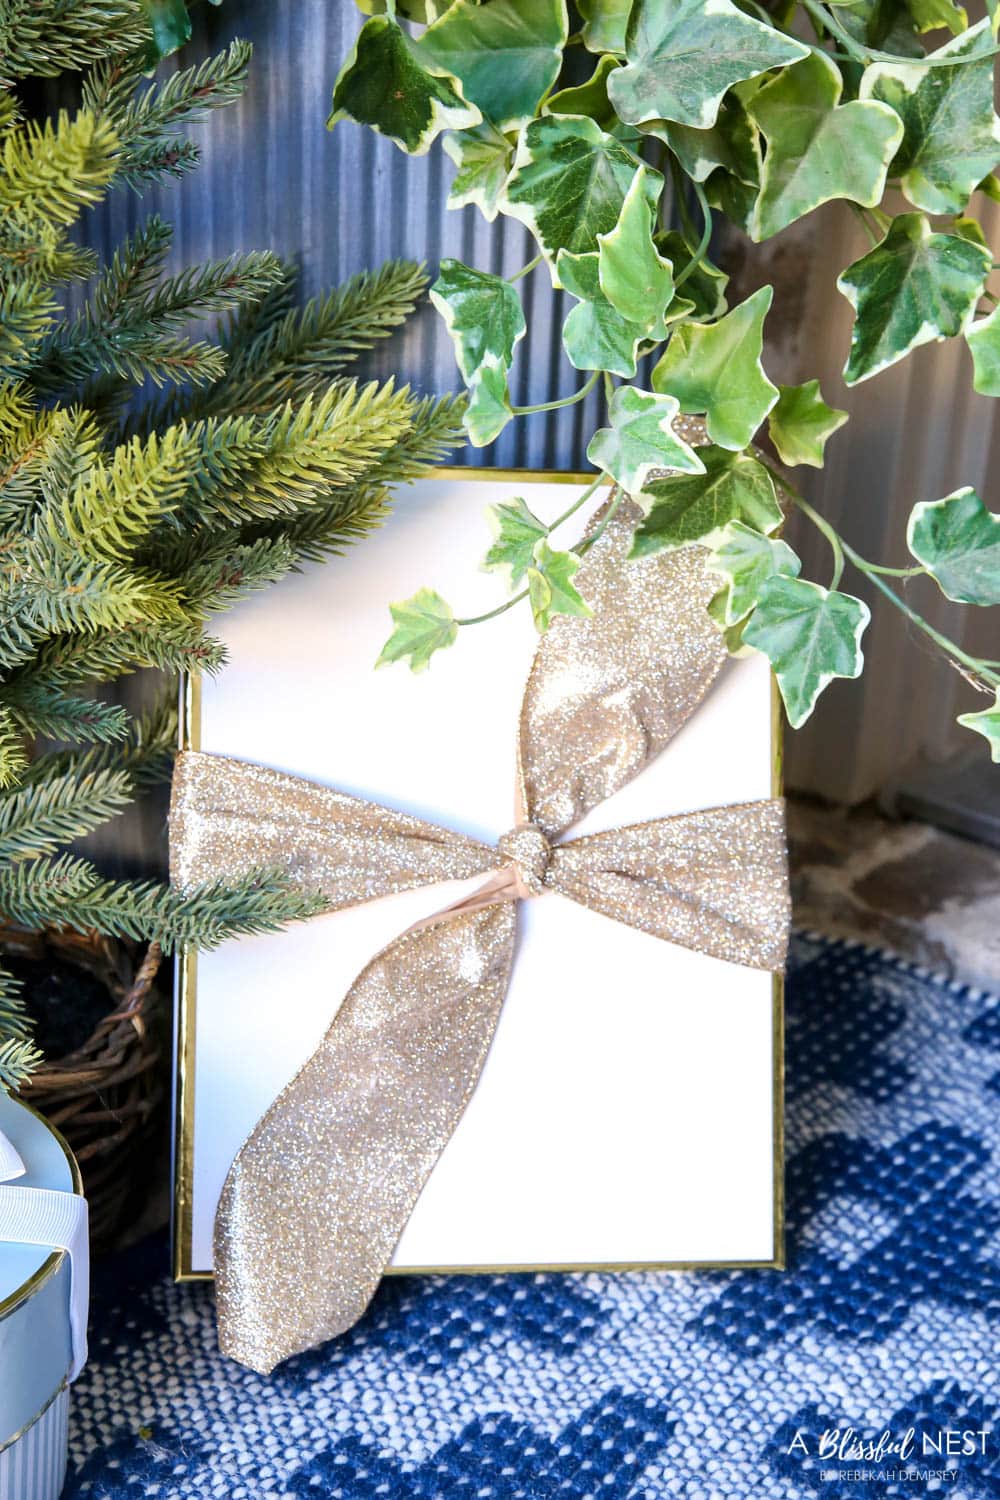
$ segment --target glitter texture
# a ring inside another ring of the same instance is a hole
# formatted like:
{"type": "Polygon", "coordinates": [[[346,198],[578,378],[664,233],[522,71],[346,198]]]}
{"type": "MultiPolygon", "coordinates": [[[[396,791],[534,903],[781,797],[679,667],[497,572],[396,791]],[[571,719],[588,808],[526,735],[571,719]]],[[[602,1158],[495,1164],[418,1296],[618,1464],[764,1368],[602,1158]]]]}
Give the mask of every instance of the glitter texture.
{"type": "Polygon", "coordinates": [[[320,1046],[259,1122],[230,1168],[215,1220],[215,1260],[220,1342],[230,1356],[265,1373],[281,1360],[347,1329],[366,1308],[422,1189],[476,1085],[499,1016],[512,961],[517,899],[553,890],[618,921],[697,951],[747,966],[778,970],[783,965],[790,917],[782,803],[770,800],[683,814],[558,843],[559,835],[640,771],[692,715],[725,661],[725,648],[705,609],[714,587],[697,546],[625,563],[637,510],[626,498],[586,555],[576,580],[595,611],[591,619],[559,617],[539,643],[521,707],[517,793],[522,819],[493,849],[399,812],[241,761],[188,751],[178,757],[171,808],[171,875],[182,889],[264,864],[281,866],[335,909],[433,882],[484,874],[487,883],[458,905],[402,934],[370,963],[351,987],[320,1046]]]}

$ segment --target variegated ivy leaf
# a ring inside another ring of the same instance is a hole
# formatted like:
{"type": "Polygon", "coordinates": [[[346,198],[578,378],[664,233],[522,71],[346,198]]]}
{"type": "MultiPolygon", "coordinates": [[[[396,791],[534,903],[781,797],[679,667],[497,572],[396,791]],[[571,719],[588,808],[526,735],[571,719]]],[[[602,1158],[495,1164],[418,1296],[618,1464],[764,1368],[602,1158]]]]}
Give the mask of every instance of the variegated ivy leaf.
{"type": "Polygon", "coordinates": [[[761,288],[716,323],[708,325],[684,324],[677,329],[651,377],[655,391],[676,396],[684,413],[705,413],[707,431],[712,442],[733,450],[744,449],[778,398],[778,389],[765,377],[761,362],[764,319],[771,303],[772,287],[761,288]]]}
{"type": "Polygon", "coordinates": [[[902,139],[903,128],[897,115],[884,103],[854,101],[840,105],[843,81],[835,62],[817,52],[786,70],[756,93],[747,110],[767,142],[758,196],[751,227],[752,236],[757,242],[768,238],[825,202],[842,197],[867,206],[878,205],[883,195],[888,167],[902,139]]]}
{"type": "Polygon", "coordinates": [[[549,96],[542,108],[543,115],[559,115],[584,116],[593,120],[605,131],[612,132],[620,125],[608,95],[607,84],[608,75],[620,65],[617,59],[607,53],[600,58],[591,77],[583,84],[563,89],[549,96]]]}
{"type": "Polygon", "coordinates": [[[704,473],[704,466],[697,454],[671,428],[679,409],[673,397],[653,394],[633,387],[621,387],[614,392],[609,407],[610,427],[598,429],[587,447],[587,459],[606,473],[634,499],[642,497],[650,472],[663,468],[689,473],[704,473]]]}
{"type": "Polygon", "coordinates": [[[808,48],[745,14],[728,0],[633,0],[626,37],[627,65],[609,78],[609,94],[621,119],[634,125],[656,120],[670,120],[701,129],[714,125],[723,96],[733,84],[807,57],[808,48]]]}
{"type": "Polygon", "coordinates": [[[739,521],[733,521],[723,529],[711,550],[706,567],[726,580],[726,587],[713,601],[717,622],[725,626],[733,626],[745,619],[756,606],[763,584],[774,575],[797,577],[801,569],[800,559],[784,541],[767,536],[739,521]]]}
{"type": "Polygon", "coordinates": [[[970,323],[965,330],[965,337],[972,355],[974,371],[973,382],[976,392],[991,396],[1000,396],[1000,305],[986,317],[970,323]]]}
{"type": "Polygon", "coordinates": [[[905,132],[891,168],[900,177],[902,192],[915,206],[931,213],[960,213],[977,184],[1000,161],[1000,122],[993,108],[994,62],[989,18],[929,54],[926,61],[969,55],[970,61],[961,66],[932,66],[877,63],[866,70],[860,86],[860,98],[884,101],[901,118],[905,132]],[[988,53],[977,62],[970,58],[984,49],[988,53]]]}
{"type": "Polygon", "coordinates": [[[516,129],[533,117],[538,105],[558,77],[568,30],[565,0],[490,0],[489,5],[479,5],[476,0],[456,0],[415,44],[420,56],[460,80],[464,96],[481,110],[483,117],[501,130],[516,129]]]}
{"type": "Polygon", "coordinates": [[[907,541],[910,552],[935,580],[947,598],[963,603],[984,606],[1000,604],[1000,517],[989,512],[973,488],[965,487],[939,501],[919,503],[912,510],[908,521],[907,541]]]}
{"type": "Polygon", "coordinates": [[[822,399],[818,379],[795,386],[779,385],[779,398],[768,418],[769,435],[782,461],[789,466],[804,464],[819,468],[823,467],[825,443],[848,419],[848,412],[828,406],[822,399]]]}
{"type": "Polygon", "coordinates": [[[768,657],[775,673],[791,727],[798,728],[810,717],[820,693],[835,678],[858,678],[864,666],[861,639],[871,617],[867,604],[851,595],[827,589],[799,578],[776,575],[762,583],[758,604],[743,632],[743,641],[768,657]]]}
{"type": "Polygon", "coordinates": [[[494,532],[494,540],[484,559],[483,567],[486,571],[507,570],[509,577],[509,590],[515,589],[535,561],[534,552],[536,545],[549,535],[549,527],[535,516],[521,496],[490,507],[487,513],[494,532]]]}
{"type": "Polygon", "coordinates": [[[509,368],[516,343],[525,335],[526,327],[522,308],[515,286],[500,277],[472,268],[454,259],[443,259],[439,277],[430,290],[430,299],[443,317],[454,344],[457,362],[465,382],[470,383],[487,357],[509,368]]]}
{"type": "Polygon", "coordinates": [[[536,628],[543,633],[548,629],[554,614],[588,617],[593,613],[573,583],[580,561],[573,553],[552,549],[544,539],[536,545],[533,565],[527,571],[530,604],[536,628]]]}
{"type": "Polygon", "coordinates": [[[667,335],[663,316],[674,295],[673,269],[671,263],[659,254],[653,241],[654,217],[645,187],[646,168],[641,166],[626,197],[615,229],[609,234],[598,234],[600,287],[609,302],[627,320],[640,326],[646,334],[659,341],[667,335]]]}
{"type": "Polygon", "coordinates": [[[440,131],[474,126],[483,119],[479,109],[464,98],[459,81],[418,56],[410,39],[393,19],[379,15],[366,22],[334,84],[332,110],[326,125],[330,129],[346,116],[371,127],[412,155],[425,155],[440,131]]]}
{"type": "Polygon", "coordinates": [[[493,222],[498,212],[498,200],[513,164],[514,147],[505,135],[487,121],[471,129],[446,135],[442,143],[445,151],[458,168],[452,183],[447,202],[448,208],[457,208],[472,204],[476,205],[487,222],[493,222]]]}
{"type": "Polygon", "coordinates": [[[582,370],[601,370],[631,378],[635,375],[637,351],[643,336],[642,327],[625,319],[605,296],[600,287],[598,252],[576,255],[562,250],[557,259],[557,272],[561,285],[580,301],[567,316],[563,329],[563,344],[568,358],[575,368],[582,370]]]}
{"type": "Polygon", "coordinates": [[[463,417],[463,424],[473,446],[484,447],[494,440],[513,417],[507,386],[507,366],[491,354],[485,357],[476,372],[469,389],[469,397],[463,417]]]}
{"type": "MultiPolygon", "coordinates": [[[[642,162],[622,142],[602,131],[594,121],[581,116],[548,116],[532,121],[522,133],[513,169],[500,203],[501,211],[527,224],[552,269],[560,249],[580,255],[597,250],[597,235],[615,229],[627,193],[642,162]]],[[[664,182],[660,174],[646,168],[645,189],[654,212],[664,182]]]]}
{"type": "MultiPolygon", "coordinates": [[[[395,11],[401,17],[423,24],[428,24],[434,21],[447,10],[454,0],[396,0],[395,11]]],[[[389,9],[388,0],[354,0],[360,10],[367,15],[385,15],[389,9]]]]}
{"type": "Polygon", "coordinates": [[[844,378],[849,386],[867,379],[906,356],[914,347],[960,333],[971,318],[992,264],[989,250],[960,236],[934,232],[925,216],[916,212],[897,215],[884,239],[841,274],[836,285],[857,310],[844,378]]]}
{"type": "Polygon", "coordinates": [[[704,182],[715,169],[721,168],[748,185],[756,188],[759,179],[760,156],[755,127],[741,101],[732,93],[723,99],[715,124],[705,130],[670,121],[651,122],[644,127],[646,132],[664,140],[676,156],[687,175],[697,181],[704,182]]]}
{"type": "MultiPolygon", "coordinates": [[[[668,310],[667,322],[679,316],[691,316],[698,320],[711,320],[719,317],[728,310],[725,292],[729,279],[727,274],[705,257],[686,278],[668,310]]],[[[672,262],[675,280],[685,271],[692,258],[692,252],[680,231],[671,230],[657,235],[657,246],[661,253],[672,262]]]]}
{"type": "Polygon", "coordinates": [[[996,693],[994,703],[991,707],[981,711],[960,715],[957,719],[958,724],[982,735],[990,746],[992,762],[1000,762],[1000,693],[996,693]]]}
{"type": "Polygon", "coordinates": [[[713,547],[731,522],[738,520],[764,534],[776,531],[784,518],[768,471],[749,455],[711,446],[696,450],[706,469],[701,476],[678,475],[647,482],[646,497],[652,502],[634,537],[630,555],[635,558],[697,542],[713,547]]]}
{"type": "Polygon", "coordinates": [[[920,33],[946,28],[956,36],[968,28],[968,16],[964,8],[953,0],[907,0],[907,6],[914,23],[920,33]]]}
{"type": "Polygon", "coordinates": [[[626,29],[633,0],[578,0],[577,9],[584,22],[581,37],[586,48],[594,53],[624,53],[626,29]]]}
{"type": "Polygon", "coordinates": [[[421,588],[410,599],[393,603],[389,607],[395,627],[384,645],[376,663],[377,667],[409,658],[411,669],[416,672],[426,669],[434,652],[452,645],[457,637],[458,629],[451,609],[444,599],[433,590],[421,588]]]}

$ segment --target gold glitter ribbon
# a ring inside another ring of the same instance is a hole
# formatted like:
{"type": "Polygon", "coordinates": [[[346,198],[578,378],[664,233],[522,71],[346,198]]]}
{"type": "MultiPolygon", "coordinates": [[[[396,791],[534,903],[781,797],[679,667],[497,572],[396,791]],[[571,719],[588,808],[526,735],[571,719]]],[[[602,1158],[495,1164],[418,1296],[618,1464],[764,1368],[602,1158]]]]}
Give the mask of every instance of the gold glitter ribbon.
{"type": "Polygon", "coordinates": [[[257,1124],[230,1168],[216,1214],[214,1252],[220,1343],[225,1353],[265,1374],[279,1361],[350,1328],[369,1303],[423,1187],[477,1085],[510,978],[518,898],[555,891],[605,916],[717,958],[774,971],[784,963],[789,916],[783,804],[773,799],[688,813],[556,843],[565,831],[639,772],[687,721],[721,669],[727,652],[705,609],[714,587],[696,547],[625,563],[637,515],[626,500],[589,549],[576,577],[594,612],[590,619],[558,617],[539,644],[521,708],[517,796],[523,819],[495,848],[396,811],[265,768],[193,751],[178,757],[171,807],[171,875],[182,889],[265,865],[281,866],[306,888],[321,891],[330,910],[441,881],[487,875],[487,883],[454,907],[410,928],[375,957],[354,982],[318,1048],[257,1124]]]}

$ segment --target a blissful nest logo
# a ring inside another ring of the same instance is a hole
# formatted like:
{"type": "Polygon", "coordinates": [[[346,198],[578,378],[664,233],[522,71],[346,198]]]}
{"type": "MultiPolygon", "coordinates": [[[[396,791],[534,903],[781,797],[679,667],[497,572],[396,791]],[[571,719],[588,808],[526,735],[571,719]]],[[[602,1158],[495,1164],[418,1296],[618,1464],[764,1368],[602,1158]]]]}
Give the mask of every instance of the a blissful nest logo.
{"type": "Polygon", "coordinates": [[[862,1433],[850,1426],[824,1429],[817,1434],[798,1427],[786,1449],[787,1455],[839,1464],[839,1468],[822,1471],[822,1479],[895,1480],[955,1482],[960,1471],[957,1461],[986,1455],[994,1435],[989,1429],[948,1427],[929,1429],[908,1428],[895,1432],[885,1429],[874,1435],[862,1433]]]}

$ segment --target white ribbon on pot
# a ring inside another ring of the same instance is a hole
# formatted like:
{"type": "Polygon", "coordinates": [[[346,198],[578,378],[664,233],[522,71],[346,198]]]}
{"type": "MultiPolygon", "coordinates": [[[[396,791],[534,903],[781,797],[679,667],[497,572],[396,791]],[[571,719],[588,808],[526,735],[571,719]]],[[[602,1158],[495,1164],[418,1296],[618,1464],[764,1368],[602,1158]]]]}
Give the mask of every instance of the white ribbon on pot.
{"type": "Polygon", "coordinates": [[[24,1162],[10,1140],[0,1129],[0,1242],[51,1247],[69,1253],[71,1266],[70,1307],[72,1358],[69,1380],[75,1380],[87,1360],[87,1319],[89,1299],[89,1260],[88,1207],[85,1198],[77,1193],[12,1184],[12,1180],[25,1174],[24,1162]]]}

